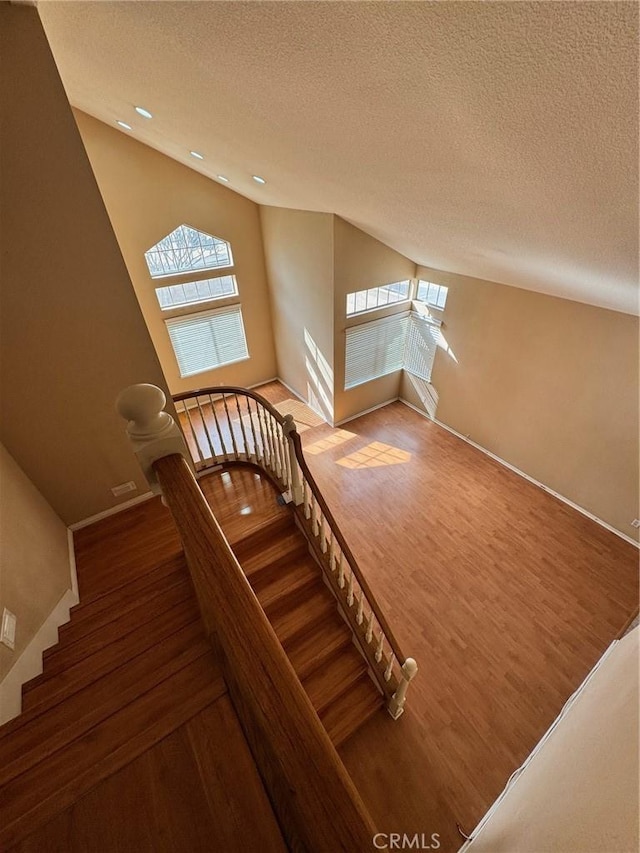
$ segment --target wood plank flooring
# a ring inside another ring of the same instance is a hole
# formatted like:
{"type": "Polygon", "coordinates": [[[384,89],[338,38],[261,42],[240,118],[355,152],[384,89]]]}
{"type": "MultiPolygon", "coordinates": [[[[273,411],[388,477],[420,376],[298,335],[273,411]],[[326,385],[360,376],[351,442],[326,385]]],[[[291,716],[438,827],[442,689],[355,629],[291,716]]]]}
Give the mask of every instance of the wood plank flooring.
{"type": "MultiPolygon", "coordinates": [[[[340,751],[380,831],[440,832],[443,850],[457,850],[461,841],[454,822],[470,832],[635,609],[638,601],[638,550],[398,402],[334,429],[326,425],[304,429],[301,435],[309,465],[404,649],[417,660],[421,670],[409,689],[405,713],[398,722],[376,715],[340,751]]],[[[279,405],[292,395],[275,382],[257,390],[279,405]]]]}

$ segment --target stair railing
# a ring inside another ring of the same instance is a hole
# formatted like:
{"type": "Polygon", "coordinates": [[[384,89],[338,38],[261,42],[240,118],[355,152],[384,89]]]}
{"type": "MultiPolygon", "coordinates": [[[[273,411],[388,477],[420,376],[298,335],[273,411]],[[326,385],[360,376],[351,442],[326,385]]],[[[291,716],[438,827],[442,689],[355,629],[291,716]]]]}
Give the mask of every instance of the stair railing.
{"type": "Polygon", "coordinates": [[[255,391],[232,386],[218,386],[186,392],[174,396],[184,433],[196,470],[201,471],[222,465],[254,464],[264,471],[295,506],[298,520],[310,543],[344,615],[378,685],[385,696],[388,711],[395,720],[403,713],[407,689],[418,669],[415,660],[405,656],[317,484],[308,467],[293,416],[289,414],[283,415],[268,401],[255,391]]]}
{"type": "Polygon", "coordinates": [[[118,399],[117,409],[128,422],[127,431],[143,471],[172,513],[179,532],[207,634],[221,664],[232,701],[290,849],[323,853],[369,851],[377,831],[356,789],[247,580],[190,469],[182,434],[169,414],[162,411],[166,395],[153,385],[136,385],[125,390],[118,399]]]}

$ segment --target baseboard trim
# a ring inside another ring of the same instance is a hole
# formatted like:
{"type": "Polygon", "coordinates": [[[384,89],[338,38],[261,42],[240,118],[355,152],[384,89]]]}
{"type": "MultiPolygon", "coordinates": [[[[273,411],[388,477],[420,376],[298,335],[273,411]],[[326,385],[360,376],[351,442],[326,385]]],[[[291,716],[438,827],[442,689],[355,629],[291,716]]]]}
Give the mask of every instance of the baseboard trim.
{"type": "Polygon", "coordinates": [[[427,413],[422,411],[401,397],[399,401],[443,429],[477,449],[497,462],[570,507],[635,547],[640,550],[640,543],[625,534],[565,496],[555,491],[497,455],[435,418],[430,417],[427,413]]]}
{"type": "Polygon", "coordinates": [[[69,530],[74,532],[101,520],[131,508],[140,503],[147,501],[155,496],[153,492],[149,491],[135,497],[129,500],[101,512],[70,525],[69,530]]]}
{"type": "Polygon", "coordinates": [[[387,400],[367,409],[352,415],[333,424],[334,427],[338,427],[342,425],[386,406],[401,399],[400,397],[395,397],[387,400]]]}
{"type": "MultiPolygon", "coordinates": [[[[58,642],[58,628],[70,620],[69,609],[78,603],[78,595],[73,589],[69,589],[64,594],[31,641],[23,651],[0,684],[0,726],[20,714],[22,706],[22,686],[28,681],[40,674],[43,668],[42,659],[43,652],[58,642]]],[[[75,575],[75,559],[72,574],[72,582],[75,575]]]]}

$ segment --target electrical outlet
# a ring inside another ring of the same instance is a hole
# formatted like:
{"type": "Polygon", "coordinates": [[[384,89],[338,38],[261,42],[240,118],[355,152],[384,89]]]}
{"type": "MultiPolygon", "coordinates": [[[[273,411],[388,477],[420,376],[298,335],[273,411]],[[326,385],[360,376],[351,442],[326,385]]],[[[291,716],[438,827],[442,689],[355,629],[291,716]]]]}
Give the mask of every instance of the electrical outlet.
{"type": "Polygon", "coordinates": [[[137,485],[132,481],[112,487],[111,491],[113,495],[117,497],[130,492],[137,490],[137,485]]]}
{"type": "Polygon", "coordinates": [[[640,528],[640,519],[634,519],[633,521],[632,519],[631,526],[633,526],[635,528],[640,528]]]}
{"type": "Polygon", "coordinates": [[[2,614],[2,619],[0,631],[0,642],[12,650],[15,648],[16,624],[16,616],[5,607],[2,614]]]}

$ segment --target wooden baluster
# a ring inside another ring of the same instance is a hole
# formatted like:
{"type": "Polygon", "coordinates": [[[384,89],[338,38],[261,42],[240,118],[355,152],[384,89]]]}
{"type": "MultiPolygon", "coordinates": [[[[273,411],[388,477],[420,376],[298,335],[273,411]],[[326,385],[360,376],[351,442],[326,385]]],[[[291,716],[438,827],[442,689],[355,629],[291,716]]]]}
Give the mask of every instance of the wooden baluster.
{"type": "Polygon", "coordinates": [[[388,711],[395,720],[403,713],[407,689],[410,681],[414,678],[418,670],[416,661],[412,658],[407,658],[401,668],[402,675],[396,691],[388,703],[388,711]]]}
{"type": "Polygon", "coordinates": [[[358,599],[358,605],[356,617],[357,624],[360,625],[362,624],[364,617],[364,594],[361,589],[358,599]]]}
{"type": "Polygon", "coordinates": [[[378,639],[375,655],[375,661],[380,662],[383,655],[383,651],[384,635],[381,629],[378,639]]]}
{"type": "Polygon", "coordinates": [[[354,578],[353,573],[350,569],[348,578],[347,595],[347,603],[350,608],[353,604],[354,600],[354,595],[353,582],[354,578]]]}
{"type": "Polygon", "coordinates": [[[247,437],[245,427],[243,421],[239,399],[239,395],[236,394],[235,397],[236,407],[238,414],[239,423],[244,447],[244,454],[246,459],[250,460],[249,446],[247,441],[247,437]]]}
{"type": "Polygon", "coordinates": [[[338,584],[341,589],[343,589],[345,585],[344,568],[344,564],[345,560],[342,551],[340,554],[338,570],[338,584]]]}
{"type": "Polygon", "coordinates": [[[367,644],[371,643],[373,635],[373,629],[374,613],[371,608],[367,621],[367,627],[365,637],[367,644]]]}
{"type": "Polygon", "coordinates": [[[220,452],[226,461],[227,456],[224,439],[218,419],[217,413],[215,408],[215,404],[211,394],[208,395],[217,432],[219,437],[220,443],[220,452]]]}
{"type": "Polygon", "coordinates": [[[234,432],[232,425],[227,403],[226,395],[222,392],[222,399],[226,417],[232,445],[233,449],[233,453],[237,462],[238,459],[238,452],[234,432]]]}
{"type": "Polygon", "coordinates": [[[395,661],[395,655],[392,653],[389,659],[389,661],[384,673],[384,677],[385,681],[389,681],[392,675],[393,665],[395,661]]]}
{"type": "Polygon", "coordinates": [[[193,461],[196,462],[203,461],[205,456],[202,450],[190,413],[188,404],[189,400],[184,401],[185,410],[191,431],[196,445],[198,456],[199,458],[193,461]]]}
{"type": "Polygon", "coordinates": [[[251,398],[247,396],[246,402],[248,413],[249,421],[253,443],[254,452],[253,454],[255,462],[257,463],[260,461],[260,457],[257,439],[255,429],[255,425],[253,419],[253,414],[251,408],[250,402],[251,398]]]}
{"type": "Polygon", "coordinates": [[[214,463],[216,457],[210,434],[200,402],[199,398],[196,396],[195,400],[202,420],[205,433],[211,454],[212,460],[214,463]]]}

